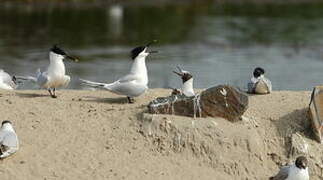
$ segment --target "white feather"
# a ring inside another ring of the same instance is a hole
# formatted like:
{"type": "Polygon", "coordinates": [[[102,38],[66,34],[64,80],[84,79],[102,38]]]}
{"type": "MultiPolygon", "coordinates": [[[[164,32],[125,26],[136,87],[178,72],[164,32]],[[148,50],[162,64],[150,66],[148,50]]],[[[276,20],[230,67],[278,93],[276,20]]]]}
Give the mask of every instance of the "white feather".
{"type": "Polygon", "coordinates": [[[6,147],[6,149],[0,156],[0,158],[4,158],[16,152],[19,148],[18,138],[11,124],[10,123],[7,123],[3,124],[0,130],[0,145],[6,147]]]}
{"type": "Polygon", "coordinates": [[[291,166],[290,167],[288,176],[286,180],[309,180],[309,177],[308,168],[304,169],[297,168],[295,164],[291,166]]]}
{"type": "Polygon", "coordinates": [[[83,85],[85,85],[93,87],[102,88],[120,95],[125,95],[129,97],[136,97],[144,93],[148,88],[148,76],[147,71],[146,64],[145,60],[149,53],[146,53],[145,50],[139,54],[134,60],[134,62],[131,67],[130,73],[126,75],[118,80],[114,82],[109,84],[90,81],[81,79],[83,85]]]}
{"type": "Polygon", "coordinates": [[[195,96],[195,93],[193,87],[193,78],[190,79],[184,83],[183,82],[182,89],[182,93],[186,96],[188,97],[195,96]]]}
{"type": "Polygon", "coordinates": [[[16,88],[18,86],[15,84],[16,83],[12,81],[12,77],[6,72],[4,70],[0,69],[0,89],[8,90],[12,90],[16,88]]]}
{"type": "Polygon", "coordinates": [[[18,79],[25,80],[29,80],[36,83],[40,88],[50,89],[51,88],[56,88],[65,87],[69,84],[70,80],[70,76],[65,75],[66,72],[64,62],[63,63],[64,56],[52,52],[49,53],[49,58],[50,62],[46,72],[41,72],[39,68],[36,73],[36,77],[28,76],[17,76],[18,79]]]}

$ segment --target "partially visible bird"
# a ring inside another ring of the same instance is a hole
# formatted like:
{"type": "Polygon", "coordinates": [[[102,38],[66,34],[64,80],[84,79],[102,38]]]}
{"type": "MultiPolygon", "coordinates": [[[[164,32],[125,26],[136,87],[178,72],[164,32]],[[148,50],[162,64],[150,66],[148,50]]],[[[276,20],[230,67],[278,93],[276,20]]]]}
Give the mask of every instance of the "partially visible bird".
{"type": "MultiPolygon", "coordinates": [[[[195,93],[193,87],[193,77],[190,72],[183,70],[178,66],[177,67],[179,71],[180,72],[173,71],[173,72],[181,77],[183,84],[182,83],[181,93],[188,97],[195,96],[195,93]]],[[[174,91],[178,91],[176,88],[174,91]]],[[[173,94],[175,94],[174,92],[173,94]]]]}
{"type": "Polygon", "coordinates": [[[272,86],[271,81],[264,76],[265,72],[264,68],[258,67],[254,69],[253,76],[248,84],[248,93],[259,94],[267,94],[271,93],[272,89],[272,86]]]}
{"type": "Polygon", "coordinates": [[[0,159],[6,158],[7,157],[16,152],[19,148],[18,138],[16,133],[14,129],[13,128],[12,123],[9,121],[6,120],[2,122],[2,125],[0,129],[0,159]]]}
{"type": "Polygon", "coordinates": [[[294,164],[287,166],[282,167],[278,173],[278,174],[274,176],[269,178],[269,180],[309,180],[308,165],[308,160],[303,156],[298,156],[294,164]]]}
{"type": "Polygon", "coordinates": [[[90,81],[82,79],[79,80],[83,83],[81,84],[84,85],[96,88],[100,88],[120,95],[124,95],[127,96],[128,100],[129,103],[133,103],[134,99],[132,98],[139,96],[145,92],[148,88],[148,77],[146,65],[146,58],[149,54],[158,52],[156,51],[147,51],[148,47],[154,42],[156,42],[156,40],[151,42],[144,46],[140,46],[135,48],[131,51],[131,57],[134,61],[132,65],[129,73],[118,80],[114,82],[109,84],[90,81]]]}
{"type": "Polygon", "coordinates": [[[2,69],[0,69],[0,89],[9,90],[13,90],[17,88],[18,87],[16,78],[15,76],[11,76],[6,72],[2,69]]]}
{"type": "Polygon", "coordinates": [[[78,59],[69,55],[63,50],[56,45],[54,45],[50,50],[49,54],[49,58],[50,62],[46,72],[41,72],[40,69],[37,70],[36,77],[30,76],[16,76],[17,79],[24,80],[29,80],[35,83],[41,88],[47,89],[50,94],[52,98],[57,98],[56,93],[56,88],[65,87],[69,84],[71,78],[67,75],[65,75],[66,71],[65,69],[65,65],[63,61],[65,59],[70,59],[76,62],[78,61],[78,59]]]}

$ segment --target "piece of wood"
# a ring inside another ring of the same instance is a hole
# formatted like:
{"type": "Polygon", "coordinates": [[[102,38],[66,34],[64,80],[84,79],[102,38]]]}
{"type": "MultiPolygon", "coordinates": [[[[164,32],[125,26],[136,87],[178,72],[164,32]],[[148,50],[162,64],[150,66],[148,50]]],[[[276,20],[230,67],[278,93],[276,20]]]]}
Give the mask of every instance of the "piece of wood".
{"type": "Polygon", "coordinates": [[[311,99],[309,106],[309,113],[312,127],[315,137],[315,139],[321,143],[322,143],[322,132],[323,108],[323,86],[315,86],[312,92],[311,99]]]}
{"type": "Polygon", "coordinates": [[[193,97],[187,97],[183,95],[174,95],[167,97],[161,97],[156,99],[149,103],[148,108],[150,113],[155,114],[170,114],[186,116],[193,117],[221,117],[227,119],[231,121],[235,121],[239,119],[248,108],[248,96],[243,92],[231,86],[225,85],[220,85],[215,87],[209,88],[200,93],[193,97]]]}

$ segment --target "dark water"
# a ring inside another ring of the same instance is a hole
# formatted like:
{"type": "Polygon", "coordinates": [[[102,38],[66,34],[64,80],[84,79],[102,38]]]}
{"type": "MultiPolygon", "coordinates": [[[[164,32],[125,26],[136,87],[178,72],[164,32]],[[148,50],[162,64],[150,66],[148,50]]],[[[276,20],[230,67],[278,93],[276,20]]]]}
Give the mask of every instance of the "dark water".
{"type": "MultiPolygon", "coordinates": [[[[140,5],[135,4],[94,6],[82,6],[78,7],[49,5],[41,8],[27,5],[16,5],[0,4],[0,67],[13,74],[22,75],[33,75],[38,68],[45,69],[48,62],[48,50],[53,44],[58,43],[68,52],[79,57],[81,61],[77,63],[66,61],[67,72],[73,78],[69,88],[80,88],[78,78],[104,82],[111,82],[123,75],[129,70],[131,61],[129,57],[129,51],[134,47],[148,42],[153,39],[157,39],[158,43],[151,48],[160,52],[149,57],[147,61],[150,81],[149,86],[153,88],[175,86],[181,82],[172,72],[178,64],[195,76],[195,87],[204,88],[219,84],[230,84],[244,88],[254,67],[261,66],[267,70],[267,75],[273,82],[273,89],[278,90],[309,90],[314,86],[323,83],[323,55],[321,51],[323,43],[323,4],[282,4],[278,5],[230,4],[219,4],[211,2],[195,3],[140,5]]],[[[34,88],[29,85],[21,88],[34,88]]]]}

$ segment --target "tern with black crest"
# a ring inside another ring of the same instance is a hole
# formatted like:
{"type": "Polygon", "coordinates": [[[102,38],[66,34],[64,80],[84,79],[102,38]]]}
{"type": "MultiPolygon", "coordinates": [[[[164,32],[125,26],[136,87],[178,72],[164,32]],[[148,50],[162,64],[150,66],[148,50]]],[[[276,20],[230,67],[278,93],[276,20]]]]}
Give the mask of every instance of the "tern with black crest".
{"type": "Polygon", "coordinates": [[[5,121],[2,122],[2,125],[0,129],[0,159],[6,158],[7,157],[16,152],[19,148],[18,138],[16,133],[10,121],[5,120],[5,121]]]}
{"type": "Polygon", "coordinates": [[[274,176],[269,178],[269,180],[309,180],[308,165],[308,160],[303,156],[298,156],[294,164],[287,166],[282,167],[278,173],[278,174],[274,176]]]}
{"type": "Polygon", "coordinates": [[[49,56],[49,60],[50,62],[47,71],[41,72],[40,69],[37,70],[36,77],[30,76],[16,76],[17,79],[25,80],[29,80],[35,83],[41,88],[47,89],[51,96],[51,97],[56,98],[56,89],[61,87],[65,87],[69,84],[71,77],[65,74],[66,72],[65,65],[63,61],[65,59],[70,59],[76,62],[79,60],[69,55],[63,50],[56,45],[54,45],[50,50],[49,56]]]}
{"type": "Polygon", "coordinates": [[[148,88],[148,77],[146,63],[146,57],[150,54],[158,51],[149,51],[147,50],[150,45],[157,41],[155,40],[144,46],[140,46],[135,48],[131,51],[131,57],[134,61],[132,65],[129,73],[121,78],[114,82],[109,84],[96,82],[80,79],[82,81],[82,85],[88,86],[96,88],[100,88],[121,95],[127,96],[129,103],[133,103],[134,99],[132,98],[139,96],[145,92],[148,88]]]}
{"type": "Polygon", "coordinates": [[[183,70],[178,66],[177,67],[179,71],[180,72],[173,71],[173,72],[181,77],[183,83],[182,86],[181,90],[182,94],[183,94],[188,97],[195,96],[195,93],[193,87],[193,77],[190,72],[183,70]]]}
{"type": "Polygon", "coordinates": [[[248,84],[248,93],[259,94],[267,94],[271,93],[272,89],[272,86],[271,81],[264,76],[265,72],[264,68],[258,67],[254,69],[253,76],[248,84]]]}

